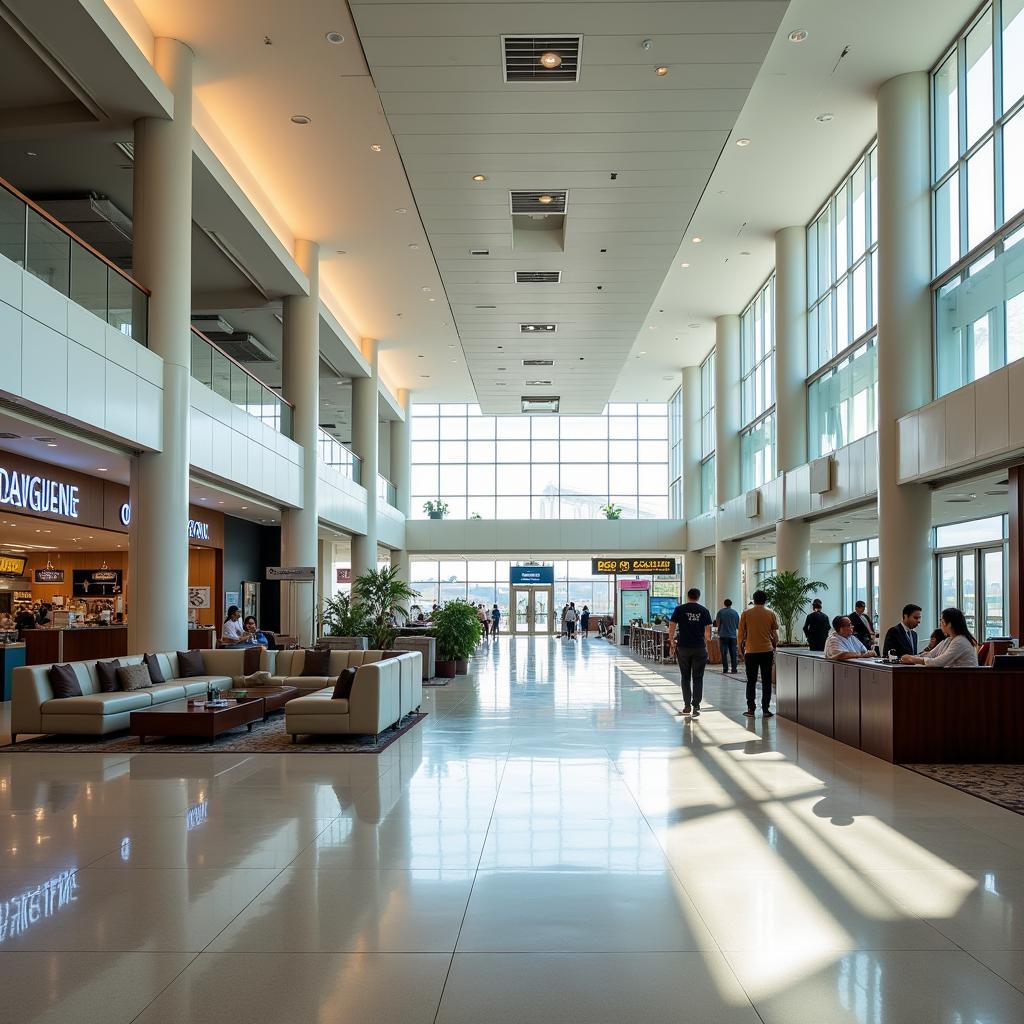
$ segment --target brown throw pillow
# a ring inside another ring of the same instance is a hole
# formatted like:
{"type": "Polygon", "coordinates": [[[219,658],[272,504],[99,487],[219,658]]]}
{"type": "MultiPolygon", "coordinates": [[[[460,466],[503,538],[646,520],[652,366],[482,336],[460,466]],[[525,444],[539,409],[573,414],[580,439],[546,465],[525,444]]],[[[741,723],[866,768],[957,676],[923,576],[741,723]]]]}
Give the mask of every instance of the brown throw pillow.
{"type": "Polygon", "coordinates": [[[95,667],[98,683],[99,681],[100,691],[105,693],[116,692],[120,689],[117,681],[116,671],[120,666],[120,662],[115,659],[106,661],[97,661],[95,667]]]}
{"type": "Polygon", "coordinates": [[[329,665],[331,652],[327,650],[310,650],[305,650],[301,677],[325,677],[329,675],[329,665]]]}
{"type": "Polygon", "coordinates": [[[142,689],[153,685],[148,666],[145,663],[119,667],[116,671],[117,679],[121,690],[128,692],[142,689]]]}
{"type": "Polygon", "coordinates": [[[356,675],[357,670],[354,668],[345,668],[340,674],[337,681],[332,695],[332,699],[350,699],[352,688],[356,675]]]}
{"type": "Polygon", "coordinates": [[[143,664],[147,667],[152,685],[165,682],[165,678],[160,667],[156,654],[147,654],[144,655],[143,664]]]}
{"type": "Polygon", "coordinates": [[[54,699],[60,699],[83,695],[79,681],[71,664],[54,664],[49,668],[48,675],[54,699]]]}
{"type": "Polygon", "coordinates": [[[190,651],[177,651],[177,657],[178,661],[179,677],[186,678],[201,676],[206,674],[201,650],[192,650],[190,651]]]}

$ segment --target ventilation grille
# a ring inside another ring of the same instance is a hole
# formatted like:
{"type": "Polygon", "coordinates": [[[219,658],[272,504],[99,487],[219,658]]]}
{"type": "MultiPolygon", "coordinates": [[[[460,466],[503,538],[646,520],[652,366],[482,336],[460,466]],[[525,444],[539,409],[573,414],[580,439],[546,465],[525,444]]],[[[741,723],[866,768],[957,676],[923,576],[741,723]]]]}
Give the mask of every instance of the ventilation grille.
{"type": "Polygon", "coordinates": [[[523,82],[577,82],[579,78],[580,59],[582,44],[582,35],[561,36],[502,36],[504,81],[508,83],[523,82]],[[557,67],[548,67],[541,63],[541,57],[549,53],[557,54],[561,61],[557,67]]]}
{"type": "Polygon", "coordinates": [[[560,283],[561,271],[516,271],[515,280],[517,284],[528,283],[560,283]]]}
{"type": "Polygon", "coordinates": [[[528,334],[550,334],[555,333],[557,329],[557,325],[553,324],[531,323],[520,323],[520,329],[521,333],[528,334]]]}
{"type": "Polygon", "coordinates": [[[554,414],[558,413],[560,400],[559,396],[521,396],[521,411],[525,414],[535,414],[539,413],[554,414]]]}
{"type": "Polygon", "coordinates": [[[548,386],[552,386],[552,380],[527,380],[525,385],[532,387],[548,386]]]}
{"type": "Polygon", "coordinates": [[[552,366],[554,365],[554,361],[550,359],[524,359],[521,364],[525,367],[533,367],[552,366]]]}
{"type": "Polygon", "coordinates": [[[566,214],[567,190],[549,190],[547,191],[510,191],[510,208],[512,214],[566,214]]]}
{"type": "Polygon", "coordinates": [[[245,332],[237,332],[229,335],[215,335],[211,338],[220,350],[240,363],[275,363],[275,357],[252,335],[245,332]]]}

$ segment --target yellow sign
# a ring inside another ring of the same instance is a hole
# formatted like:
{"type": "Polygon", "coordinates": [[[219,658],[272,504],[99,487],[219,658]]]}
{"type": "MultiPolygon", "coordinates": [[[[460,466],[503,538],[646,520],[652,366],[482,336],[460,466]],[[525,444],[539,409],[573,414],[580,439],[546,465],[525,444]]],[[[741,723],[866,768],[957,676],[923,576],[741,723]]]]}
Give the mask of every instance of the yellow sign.
{"type": "Polygon", "coordinates": [[[616,574],[631,574],[676,575],[676,558],[658,558],[592,558],[592,575],[616,574]]]}
{"type": "Polygon", "coordinates": [[[26,558],[7,555],[0,555],[0,575],[9,576],[17,576],[19,577],[23,575],[26,562],[26,558]]]}

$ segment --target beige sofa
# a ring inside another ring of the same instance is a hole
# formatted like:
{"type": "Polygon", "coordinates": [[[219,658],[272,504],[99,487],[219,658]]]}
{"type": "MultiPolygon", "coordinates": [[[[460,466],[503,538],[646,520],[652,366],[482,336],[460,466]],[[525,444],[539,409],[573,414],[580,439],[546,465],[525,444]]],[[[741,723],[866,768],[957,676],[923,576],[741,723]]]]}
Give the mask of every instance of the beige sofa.
{"type": "Polygon", "coordinates": [[[336,735],[345,734],[378,735],[421,706],[422,700],[422,655],[417,651],[386,652],[332,650],[328,677],[301,676],[304,651],[265,651],[264,661],[272,683],[298,687],[303,693],[285,704],[285,729],[295,740],[298,735],[336,735]],[[357,668],[350,699],[332,699],[336,678],[344,668],[357,668]]]}
{"type": "Polygon", "coordinates": [[[396,637],[394,645],[396,649],[407,650],[419,650],[423,657],[422,672],[422,679],[426,681],[434,677],[436,673],[436,638],[431,635],[423,635],[417,636],[407,635],[396,637]]]}
{"type": "MultiPolygon", "coordinates": [[[[202,650],[205,675],[179,679],[177,653],[161,653],[156,655],[166,682],[130,692],[102,693],[97,679],[94,661],[71,663],[82,689],[82,696],[54,699],[48,675],[50,664],[15,668],[12,678],[11,740],[15,743],[19,734],[103,735],[128,728],[130,712],[173,700],[205,694],[210,683],[221,689],[230,689],[234,678],[241,676],[243,669],[244,650],[202,650]]],[[[143,655],[129,655],[117,659],[122,666],[142,663],[143,655]]]]}

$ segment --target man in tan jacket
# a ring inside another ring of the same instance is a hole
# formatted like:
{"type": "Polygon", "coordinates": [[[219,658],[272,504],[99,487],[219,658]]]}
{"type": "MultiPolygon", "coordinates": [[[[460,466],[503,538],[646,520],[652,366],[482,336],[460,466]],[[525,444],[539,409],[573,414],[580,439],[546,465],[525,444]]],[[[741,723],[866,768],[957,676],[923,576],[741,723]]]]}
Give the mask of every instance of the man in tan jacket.
{"type": "Polygon", "coordinates": [[[770,709],[772,690],[772,668],[779,635],[779,625],[775,613],[766,608],[767,594],[759,589],[752,596],[753,606],[745,610],[740,617],[738,633],[739,648],[744,657],[747,677],[746,694],[747,710],[743,713],[749,717],[754,717],[756,704],[756,684],[759,671],[761,675],[762,697],[761,705],[763,717],[774,717],[770,709]]]}

